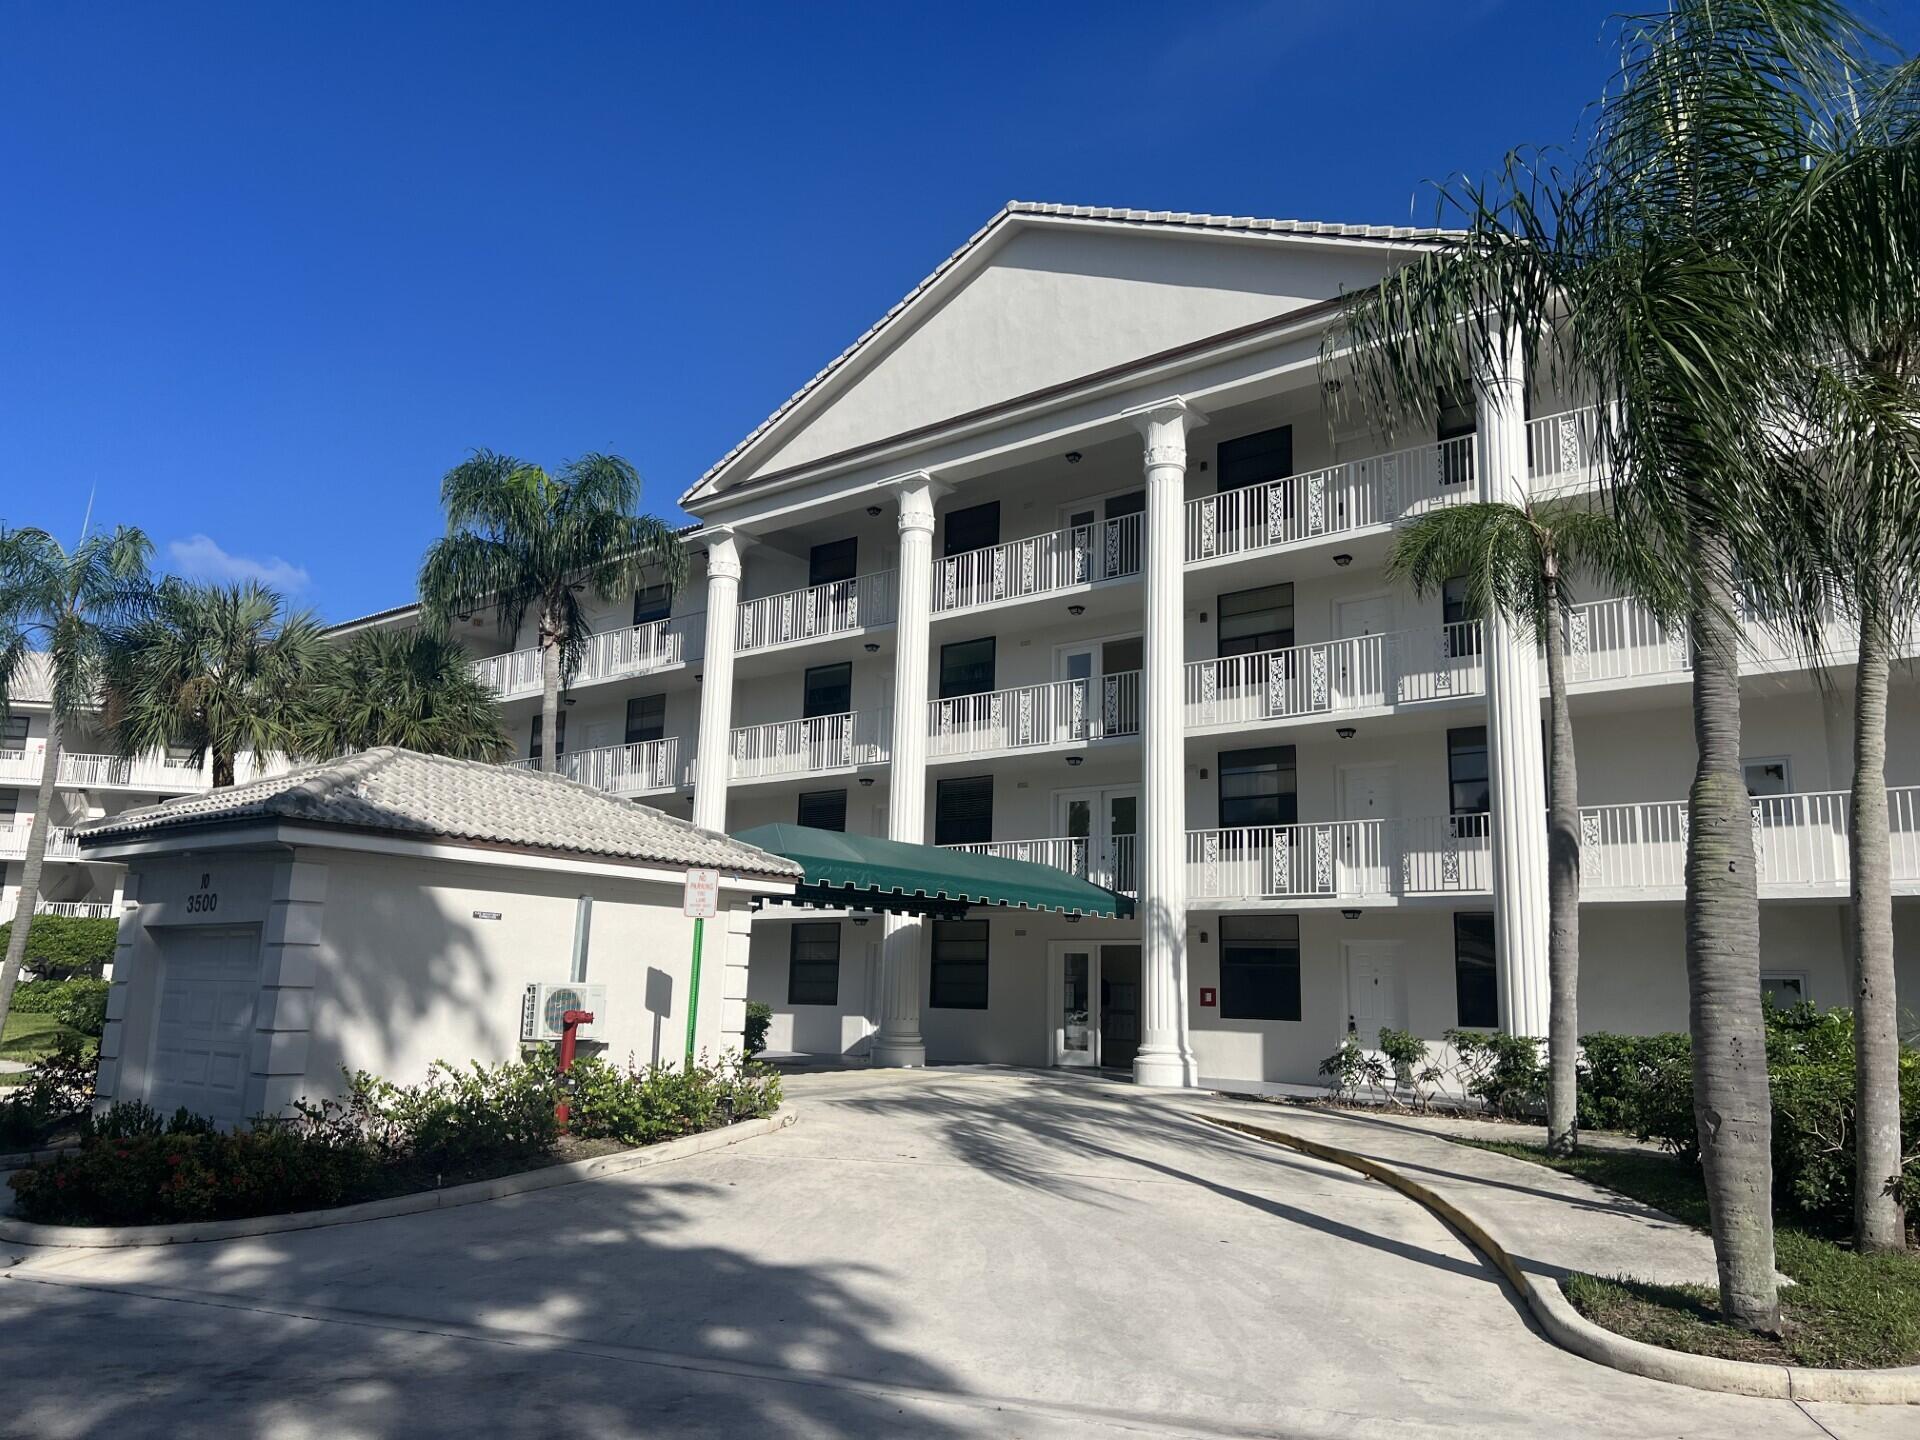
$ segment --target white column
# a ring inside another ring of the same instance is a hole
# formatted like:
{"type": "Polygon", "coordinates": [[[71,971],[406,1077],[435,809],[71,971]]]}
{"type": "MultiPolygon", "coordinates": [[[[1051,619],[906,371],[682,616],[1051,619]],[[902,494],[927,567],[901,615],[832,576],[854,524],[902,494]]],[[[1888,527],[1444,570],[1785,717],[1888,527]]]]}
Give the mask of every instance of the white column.
{"type": "Polygon", "coordinates": [[[731,713],[739,586],[742,572],[739,539],[731,529],[710,530],[704,538],[707,550],[707,604],[701,704],[697,746],[693,822],[703,828],[724,833],[726,826],[727,790],[730,777],[731,713]]]}
{"type": "Polygon", "coordinates": [[[1184,661],[1184,499],[1188,432],[1205,421],[1199,412],[1177,397],[1128,413],[1145,436],[1145,612],[1142,685],[1143,768],[1139,913],[1142,933],[1141,1042],[1133,1065],[1136,1084],[1177,1088],[1194,1082],[1195,1068],[1186,1028],[1185,736],[1182,710],[1184,661]]]}
{"type": "MultiPolygon", "coordinates": [[[[1546,794],[1540,671],[1535,640],[1496,613],[1485,619],[1495,932],[1501,1025],[1512,1034],[1545,1036],[1549,1004],[1546,794]]],[[[1524,505],[1528,492],[1523,356],[1514,337],[1499,362],[1476,376],[1476,467],[1484,500],[1524,505]]]]}
{"type": "MultiPolygon", "coordinates": [[[[888,839],[916,844],[925,843],[925,805],[929,647],[935,484],[924,471],[897,480],[899,539],[895,688],[888,807],[888,839]]],[[[929,927],[921,917],[887,915],[880,965],[879,1027],[869,1052],[874,1065],[917,1066],[926,1064],[925,1044],[920,1031],[922,958],[929,927]]]]}

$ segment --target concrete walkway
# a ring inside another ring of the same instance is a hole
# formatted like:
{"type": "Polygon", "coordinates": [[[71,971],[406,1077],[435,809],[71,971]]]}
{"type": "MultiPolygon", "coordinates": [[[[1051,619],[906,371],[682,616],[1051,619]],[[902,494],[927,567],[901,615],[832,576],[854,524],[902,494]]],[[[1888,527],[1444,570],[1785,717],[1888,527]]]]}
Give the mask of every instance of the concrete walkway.
{"type": "Polygon", "coordinates": [[[270,1437],[601,1436],[910,1436],[1253,1435],[1300,1437],[1739,1436],[1741,1440],[1873,1440],[1913,1434],[1914,1411],[1762,1400],[1676,1388],[1592,1365],[1541,1340],[1501,1277],[1420,1205],[1350,1171],[1213,1127],[1190,1113],[1202,1096],[1158,1096],[1099,1080],[1019,1072],[947,1071],[796,1076],[789,1089],[800,1123],[776,1135],[658,1168],[456,1210],[238,1241],[123,1251],[23,1254],[0,1281],[0,1435],[54,1439],[179,1435],[270,1437]]]}

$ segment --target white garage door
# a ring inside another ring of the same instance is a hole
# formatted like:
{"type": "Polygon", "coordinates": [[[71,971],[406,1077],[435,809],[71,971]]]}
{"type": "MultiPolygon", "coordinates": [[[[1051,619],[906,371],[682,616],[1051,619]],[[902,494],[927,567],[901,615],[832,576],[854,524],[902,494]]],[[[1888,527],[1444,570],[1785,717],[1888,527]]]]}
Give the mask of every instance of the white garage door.
{"type": "Polygon", "coordinates": [[[257,929],[158,931],[160,955],[159,996],[148,1103],[165,1116],[182,1107],[229,1127],[245,1119],[244,1091],[249,1070],[255,1008],[259,987],[259,942],[257,929]]]}

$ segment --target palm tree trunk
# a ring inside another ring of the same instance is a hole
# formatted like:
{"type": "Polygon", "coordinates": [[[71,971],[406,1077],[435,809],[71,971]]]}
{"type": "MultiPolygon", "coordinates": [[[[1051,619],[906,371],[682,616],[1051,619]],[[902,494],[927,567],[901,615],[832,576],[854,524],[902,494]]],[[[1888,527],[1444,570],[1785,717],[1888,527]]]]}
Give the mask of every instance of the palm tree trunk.
{"type": "Polygon", "coordinates": [[[1759,925],[1751,808],[1741,769],[1740,642],[1733,607],[1732,560],[1723,537],[1707,529],[1695,546],[1709,577],[1691,615],[1694,725],[1698,756],[1688,813],[1685,922],[1692,1044],[1693,1103],[1717,1264],[1723,1318],[1752,1330],[1775,1334],[1779,1327],[1772,1214],[1771,1120],[1759,971],[1759,925]]]}
{"type": "Polygon", "coordinates": [[[1885,778],[1885,731],[1889,664],[1887,643],[1876,604],[1863,595],[1856,677],[1855,754],[1848,835],[1856,978],[1854,1025],[1856,1102],[1855,1131],[1855,1243],[1865,1253],[1905,1249],[1905,1218],[1897,1187],[1902,1166],[1898,1032],[1891,903],[1889,818],[1885,778]]]}
{"type": "Polygon", "coordinates": [[[1548,1152],[1558,1155],[1572,1154],[1577,1145],[1577,1084],[1580,857],[1577,765],[1566,689],[1564,620],[1557,603],[1550,602],[1543,630],[1550,698],[1548,785],[1549,977],[1550,984],[1548,1132],[1548,1152]]]}
{"type": "Polygon", "coordinates": [[[62,746],[58,714],[50,714],[48,737],[42,772],[36,794],[36,808],[25,854],[21,884],[4,961],[0,963],[0,1027],[4,1024],[24,961],[38,896],[62,746]]]}
{"type": "Polygon", "coordinates": [[[560,652],[557,638],[543,625],[541,634],[543,682],[542,717],[542,749],[539,768],[547,773],[557,770],[559,693],[560,687],[560,652]]]}
{"type": "MultiPolygon", "coordinates": [[[[232,751],[215,748],[212,753],[211,764],[211,786],[216,789],[234,786],[236,782],[236,754],[232,751]]],[[[256,766],[256,779],[260,767],[256,766]]]]}

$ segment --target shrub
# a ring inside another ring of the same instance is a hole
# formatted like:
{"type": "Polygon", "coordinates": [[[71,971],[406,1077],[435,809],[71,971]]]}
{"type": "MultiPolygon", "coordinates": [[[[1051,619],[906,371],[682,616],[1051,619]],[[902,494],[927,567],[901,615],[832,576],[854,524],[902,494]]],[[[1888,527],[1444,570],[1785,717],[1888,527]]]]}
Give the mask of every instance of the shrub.
{"type": "Polygon", "coordinates": [[[751,1060],[766,1048],[766,1039],[772,1016],[771,1007],[763,1002],[751,1002],[747,1003],[743,1040],[744,1058],[751,1060]]]}
{"type": "MultiPolygon", "coordinates": [[[[30,928],[24,965],[38,977],[57,979],[100,976],[113,957],[119,921],[111,918],[82,918],[54,915],[36,915],[30,928]]],[[[0,954],[8,944],[13,923],[11,919],[0,925],[0,954]]]]}
{"type": "Polygon", "coordinates": [[[1366,1051],[1355,1034],[1349,1033],[1344,1036],[1338,1049],[1319,1063],[1318,1073],[1329,1078],[1329,1090],[1334,1099],[1357,1100],[1364,1088],[1384,1091],[1389,1078],[1387,1063],[1382,1056],[1366,1051]]]}
{"type": "Polygon", "coordinates": [[[1443,1037],[1454,1047],[1461,1081],[1467,1093],[1481,1100],[1492,1113],[1509,1118],[1533,1117],[1543,1112],[1546,1078],[1538,1039],[1502,1033],[1451,1029],[1443,1037]]]}
{"type": "Polygon", "coordinates": [[[62,980],[38,980],[22,982],[16,986],[12,1008],[23,1013],[50,1014],[62,1025],[97,1038],[104,1029],[108,983],[103,980],[78,978],[62,980]]]}
{"type": "Polygon", "coordinates": [[[578,1061],[569,1075],[572,1113],[570,1128],[583,1138],[612,1138],[627,1144],[648,1144],[771,1113],[783,1098],[778,1073],[731,1054],[715,1066],[704,1062],[686,1071],[659,1066],[618,1068],[597,1057],[578,1061]]]}
{"type": "Polygon", "coordinates": [[[1414,1110],[1425,1111],[1434,1092],[1445,1077],[1443,1068],[1431,1061],[1428,1044],[1410,1031],[1382,1027],[1379,1033],[1379,1049],[1388,1067],[1397,1092],[1403,1091],[1414,1110]]]}
{"type": "Polygon", "coordinates": [[[93,1095],[97,1062],[74,1037],[65,1037],[53,1052],[32,1064],[27,1082],[10,1090],[0,1102],[0,1149],[13,1150],[29,1148],[52,1131],[85,1115],[93,1095]]]}
{"type": "Polygon", "coordinates": [[[1691,1099],[1691,1045],[1686,1033],[1639,1036],[1597,1033],[1581,1038],[1582,1054],[1578,1077],[1578,1117],[1581,1127],[1617,1130],[1660,1141],[1670,1149],[1690,1158],[1698,1148],[1691,1099]]]}

